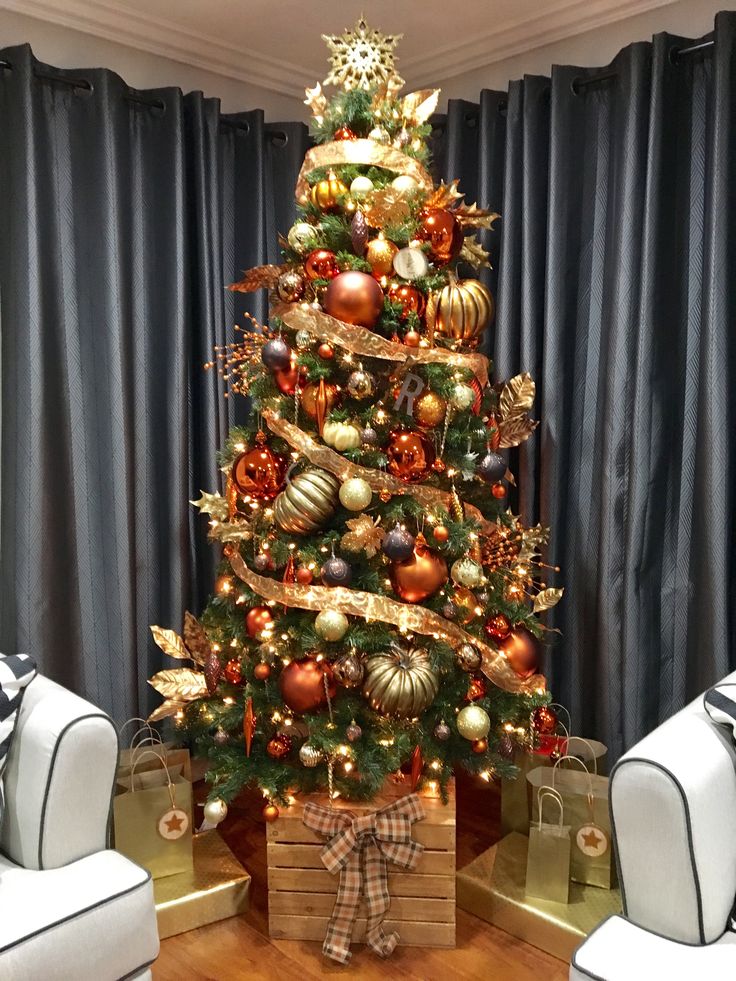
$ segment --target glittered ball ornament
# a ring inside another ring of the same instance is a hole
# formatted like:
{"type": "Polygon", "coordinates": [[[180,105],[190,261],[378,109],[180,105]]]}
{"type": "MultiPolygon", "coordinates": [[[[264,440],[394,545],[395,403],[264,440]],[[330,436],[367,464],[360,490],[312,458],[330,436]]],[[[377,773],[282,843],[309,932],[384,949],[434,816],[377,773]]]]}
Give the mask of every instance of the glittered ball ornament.
{"type": "Polygon", "coordinates": [[[334,141],[348,141],[357,139],[357,135],[346,125],[343,125],[336,130],[333,136],[334,141]]]}
{"type": "Polygon", "coordinates": [[[361,440],[364,445],[369,446],[374,446],[378,444],[379,438],[377,431],[372,427],[368,426],[361,429],[361,440]]]}
{"type": "Polygon", "coordinates": [[[480,460],[476,468],[476,472],[480,479],[489,484],[493,484],[502,479],[506,473],[507,467],[505,459],[499,454],[489,449],[480,460]]]}
{"type": "Polygon", "coordinates": [[[460,411],[466,411],[472,408],[476,399],[476,395],[475,391],[469,384],[459,383],[454,386],[450,399],[450,404],[456,409],[460,411]]]}
{"type": "Polygon", "coordinates": [[[300,748],[299,753],[300,762],[307,768],[315,768],[324,758],[324,754],[318,749],[306,741],[300,748]]]}
{"type": "Polygon", "coordinates": [[[204,818],[209,824],[216,825],[220,824],[227,816],[228,812],[227,804],[220,797],[206,802],[204,806],[203,813],[204,818]]]}
{"type": "Polygon", "coordinates": [[[368,398],[375,393],[376,385],[376,379],[372,374],[360,368],[352,372],[348,377],[346,387],[349,394],[354,398],[358,400],[362,400],[368,398]]]}
{"type": "Polygon", "coordinates": [[[271,668],[269,664],[265,662],[259,662],[254,667],[253,672],[255,680],[264,681],[270,677],[271,672],[271,668]]]}
{"type": "Polygon", "coordinates": [[[475,704],[470,704],[461,709],[456,718],[456,726],[459,733],[463,738],[473,741],[486,738],[490,730],[490,718],[487,712],[481,707],[475,704]]]}
{"type": "Polygon", "coordinates": [[[551,707],[547,706],[539,706],[531,713],[531,727],[542,736],[549,736],[555,733],[558,723],[557,715],[551,707]]]}
{"type": "Polygon", "coordinates": [[[381,548],[385,555],[393,561],[399,561],[407,559],[413,555],[415,543],[415,537],[398,523],[393,528],[384,535],[381,545],[381,548]]]}
{"type": "Polygon", "coordinates": [[[341,612],[329,610],[323,610],[317,616],[315,620],[315,630],[318,635],[322,639],[329,642],[336,642],[342,639],[348,630],[349,624],[348,618],[341,612]]]}
{"type": "Polygon", "coordinates": [[[449,211],[445,209],[427,209],[419,215],[419,225],[416,236],[420,241],[428,242],[430,258],[435,265],[446,265],[459,254],[463,243],[463,234],[462,229],[456,217],[449,211]]]}
{"type": "Polygon", "coordinates": [[[451,733],[450,727],[443,721],[440,721],[435,727],[433,733],[436,739],[443,742],[449,740],[451,733]]]}
{"type": "Polygon", "coordinates": [[[355,652],[349,652],[332,662],[332,668],[334,677],[337,683],[343,687],[348,688],[358,687],[362,683],[364,676],[364,666],[360,657],[355,652]]]}
{"type": "Polygon", "coordinates": [[[287,239],[289,246],[298,254],[303,255],[314,248],[317,238],[317,231],[314,226],[306,222],[301,221],[294,224],[288,232],[287,239]]]}
{"type": "Polygon", "coordinates": [[[357,512],[362,511],[371,503],[373,491],[367,481],[361,478],[350,478],[341,485],[339,493],[339,499],[342,505],[348,510],[357,512]]]}
{"type": "Polygon", "coordinates": [[[287,303],[296,302],[302,298],[305,288],[305,284],[301,275],[293,269],[282,274],[279,278],[276,285],[276,291],[280,300],[287,303]]]}
{"type": "Polygon", "coordinates": [[[405,603],[420,603],[432,596],[447,582],[448,574],[445,560],[429,548],[423,534],[419,533],[416,537],[412,555],[407,559],[392,563],[389,574],[393,590],[405,603]]]}
{"type": "Polygon", "coordinates": [[[288,735],[282,734],[276,734],[267,744],[266,749],[268,754],[272,759],[281,760],[286,758],[290,753],[292,746],[292,740],[288,735]]]}
{"type": "Polygon", "coordinates": [[[520,678],[525,679],[534,675],[538,668],[541,651],[541,644],[537,637],[533,634],[523,625],[515,625],[507,636],[497,642],[498,649],[506,656],[507,660],[514,671],[520,678]]]}
{"type": "Polygon", "coordinates": [[[262,361],[270,370],[281,370],[288,369],[290,366],[292,352],[287,343],[280,337],[276,337],[264,344],[262,349],[261,356],[262,361]]]}
{"type": "Polygon", "coordinates": [[[480,584],[484,580],[484,575],[482,566],[466,555],[453,563],[451,570],[451,577],[453,581],[459,585],[472,588],[480,584]]]}
{"type": "Polygon", "coordinates": [[[511,624],[508,618],[503,614],[499,613],[492,616],[487,620],[484,627],[485,631],[489,637],[495,640],[501,640],[509,635],[511,628],[511,624]]]}
{"type": "Polygon", "coordinates": [[[362,729],[354,720],[346,727],[346,736],[349,742],[353,742],[358,741],[362,736],[362,729]]]}
{"type": "Polygon", "coordinates": [[[349,563],[340,557],[332,556],[321,566],[320,575],[322,582],[325,586],[336,587],[340,586],[345,587],[349,586],[352,579],[352,569],[349,563]]]}
{"type": "Polygon", "coordinates": [[[415,399],[413,415],[416,422],[423,428],[434,428],[438,426],[444,421],[447,410],[447,401],[438,393],[428,390],[415,399]]]}
{"type": "Polygon", "coordinates": [[[329,663],[323,660],[318,662],[313,656],[296,661],[292,661],[283,668],[279,680],[279,686],[282,700],[294,712],[300,715],[316,711],[327,704],[327,696],[325,690],[325,678],[327,682],[326,686],[330,698],[334,698],[337,690],[329,663]]]}
{"type": "Polygon", "coordinates": [[[407,430],[391,433],[386,453],[388,458],[388,469],[391,474],[406,482],[412,482],[421,481],[427,474],[435,460],[435,450],[429,439],[422,433],[407,430]]]}
{"type": "Polygon", "coordinates": [[[250,609],[245,616],[245,625],[248,636],[254,639],[262,639],[264,635],[273,629],[273,616],[269,608],[265,606],[258,606],[250,609]]]}
{"type": "Polygon", "coordinates": [[[486,696],[486,688],[485,681],[480,677],[475,677],[470,680],[469,688],[464,699],[469,702],[474,702],[486,696]]]}
{"type": "Polygon", "coordinates": [[[370,264],[373,276],[378,279],[390,275],[393,267],[393,260],[398,251],[398,246],[381,235],[367,243],[365,253],[365,259],[370,264]]]}
{"type": "Polygon", "coordinates": [[[276,496],[283,486],[286,469],[286,461],[282,456],[274,452],[264,443],[259,443],[259,445],[240,454],[234,461],[231,472],[232,479],[239,492],[256,500],[270,500],[276,496]]]}
{"type": "Polygon", "coordinates": [[[335,254],[329,250],[325,249],[316,249],[309,253],[305,261],[305,272],[308,280],[325,279],[331,279],[338,275],[339,271],[335,254]]]}
{"type": "Polygon", "coordinates": [[[340,482],[330,473],[317,468],[308,468],[288,481],[287,486],[276,499],[273,508],[275,522],[281,530],[291,534],[303,535],[311,533],[323,527],[336,512],[340,482]]]}
{"type": "Polygon", "coordinates": [[[458,666],[465,672],[472,673],[476,671],[480,668],[482,661],[482,656],[480,652],[476,647],[469,643],[464,643],[459,646],[456,652],[456,658],[458,666]]]}
{"type": "Polygon", "coordinates": [[[241,684],[243,680],[242,670],[240,662],[238,659],[231,659],[226,664],[223,670],[224,677],[230,684],[237,685],[241,684]]]}
{"type": "Polygon", "coordinates": [[[360,175],[354,178],[350,185],[349,191],[352,198],[357,201],[363,201],[374,189],[374,185],[371,179],[366,176],[360,175]]]}
{"type": "Polygon", "coordinates": [[[313,580],[314,576],[312,571],[307,565],[299,565],[296,570],[296,582],[303,585],[309,585],[313,580]]]}
{"type": "Polygon", "coordinates": [[[270,569],[271,563],[270,556],[266,553],[260,552],[255,558],[253,562],[254,568],[259,572],[264,572],[270,569]]]}
{"type": "Polygon", "coordinates": [[[299,350],[305,350],[311,347],[313,340],[312,336],[309,331],[303,330],[298,330],[295,336],[295,341],[296,345],[299,350]]]}
{"type": "Polygon", "coordinates": [[[347,187],[331,170],[327,177],[313,185],[310,191],[310,200],[321,212],[328,213],[339,210],[341,199],[347,195],[348,191],[347,187]]]}
{"type": "Polygon", "coordinates": [[[384,295],[380,286],[373,276],[355,270],[339,273],[329,284],[321,304],[326,313],[345,323],[370,329],[375,325],[383,309],[384,295]]]}

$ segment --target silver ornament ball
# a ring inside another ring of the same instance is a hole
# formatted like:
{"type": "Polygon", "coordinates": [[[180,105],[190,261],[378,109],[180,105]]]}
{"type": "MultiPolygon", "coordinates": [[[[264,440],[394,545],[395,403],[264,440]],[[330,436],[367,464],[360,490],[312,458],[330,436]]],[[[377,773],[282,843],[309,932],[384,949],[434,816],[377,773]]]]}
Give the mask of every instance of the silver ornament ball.
{"type": "Polygon", "coordinates": [[[222,727],[218,727],[215,732],[213,736],[214,741],[216,744],[221,746],[226,744],[228,741],[228,734],[222,727]]]}
{"type": "Polygon", "coordinates": [[[226,818],[228,811],[228,807],[224,800],[218,798],[216,799],[207,801],[204,806],[204,817],[207,822],[216,825],[220,823],[226,818]]]}
{"type": "Polygon", "coordinates": [[[287,237],[288,243],[292,249],[300,255],[304,255],[308,252],[314,249],[317,243],[317,230],[310,224],[304,221],[295,223],[289,231],[287,237]]]}
{"type": "Polygon", "coordinates": [[[346,688],[351,688],[359,686],[362,683],[364,675],[364,665],[357,653],[350,652],[335,660],[332,664],[332,669],[334,677],[338,684],[346,688]]]}
{"type": "Polygon", "coordinates": [[[304,350],[310,347],[312,343],[312,336],[307,330],[299,330],[295,336],[295,341],[296,345],[299,350],[304,350]]]}
{"type": "Polygon", "coordinates": [[[377,431],[371,427],[366,427],[361,430],[361,437],[362,443],[368,446],[373,446],[377,444],[379,439],[377,431]]]}
{"type": "Polygon", "coordinates": [[[357,369],[350,374],[347,380],[346,386],[349,393],[354,399],[361,400],[370,397],[375,391],[376,384],[374,376],[362,369],[357,369]]]}
{"type": "Polygon", "coordinates": [[[464,411],[470,409],[476,400],[476,394],[474,389],[469,385],[463,383],[459,383],[455,385],[450,398],[450,402],[452,406],[460,411],[464,411]]]}
{"type": "Polygon", "coordinates": [[[354,742],[358,740],[362,737],[362,729],[354,720],[346,727],[346,734],[347,738],[350,742],[354,742]]]}
{"type": "Polygon", "coordinates": [[[320,571],[320,576],[324,585],[329,586],[349,586],[352,579],[352,569],[347,561],[339,557],[333,556],[324,563],[320,571]]]}
{"type": "Polygon", "coordinates": [[[467,556],[455,561],[451,568],[451,576],[454,582],[465,587],[472,588],[480,584],[484,578],[483,568],[476,562],[467,556]]]}
{"type": "Polygon", "coordinates": [[[440,721],[435,727],[434,732],[434,737],[440,741],[445,741],[450,738],[451,732],[449,727],[444,721],[440,721]]]}

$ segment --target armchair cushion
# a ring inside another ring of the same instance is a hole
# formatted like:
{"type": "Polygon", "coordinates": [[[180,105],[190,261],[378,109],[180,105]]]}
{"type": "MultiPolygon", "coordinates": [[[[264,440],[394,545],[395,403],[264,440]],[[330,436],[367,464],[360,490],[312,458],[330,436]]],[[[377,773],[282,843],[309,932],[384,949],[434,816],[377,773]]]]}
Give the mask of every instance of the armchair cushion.
{"type": "Polygon", "coordinates": [[[25,689],[35,676],[36,668],[34,660],[27,654],[0,655],[0,824],[2,820],[4,805],[2,779],[18,716],[18,712],[25,689]]]}

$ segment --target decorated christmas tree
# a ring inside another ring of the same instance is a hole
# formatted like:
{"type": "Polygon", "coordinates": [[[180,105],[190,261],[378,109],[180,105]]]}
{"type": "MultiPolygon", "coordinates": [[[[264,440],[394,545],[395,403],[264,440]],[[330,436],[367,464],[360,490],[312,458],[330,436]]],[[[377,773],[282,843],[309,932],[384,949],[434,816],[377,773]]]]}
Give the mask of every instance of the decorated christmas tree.
{"type": "Polygon", "coordinates": [[[538,664],[543,628],[538,615],[558,601],[562,592],[542,581],[543,527],[524,527],[508,507],[507,492],[513,481],[504,452],[531,436],[534,384],[527,374],[492,385],[489,360],[477,349],[493,315],[493,296],[471,273],[488,265],[488,254],[479,240],[497,216],[465,200],[456,183],[434,185],[428,170],[429,119],[438,104],[437,89],[403,95],[392,52],[399,38],[383,36],[361,22],[341,36],[325,38],[332,53],[328,84],[339,90],[329,99],[318,84],[307,92],[315,145],[306,155],[296,186],[298,218],[281,243],[284,263],[253,268],[231,290],[270,290],[270,326],[247,323],[236,341],[214,359],[232,392],[249,400],[249,423],[232,431],[221,453],[224,493],[204,493],[195,503],[210,520],[210,534],[224,555],[215,592],[199,620],[187,614],[182,636],[154,626],[154,638],[167,653],[195,664],[158,673],[150,682],[167,699],[151,718],[173,716],[210,760],[212,814],[250,783],[261,788],[270,820],[294,793],[324,789],[347,798],[369,799],[404,766],[408,785],[443,792],[456,766],[485,777],[513,773],[513,748],[532,745],[554,720],[538,664]]]}

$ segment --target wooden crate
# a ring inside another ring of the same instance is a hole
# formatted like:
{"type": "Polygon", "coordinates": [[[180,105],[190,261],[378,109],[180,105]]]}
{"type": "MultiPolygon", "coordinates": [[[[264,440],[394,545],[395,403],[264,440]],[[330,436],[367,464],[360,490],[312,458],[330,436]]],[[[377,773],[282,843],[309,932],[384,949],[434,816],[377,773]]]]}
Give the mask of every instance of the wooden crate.
{"type": "MultiPolygon", "coordinates": [[[[451,785],[447,806],[438,798],[422,797],[426,818],[413,824],[413,838],[424,845],[424,852],[414,872],[387,869],[391,905],[383,926],[387,931],[396,930],[404,946],[455,947],[455,919],[456,822],[454,785],[451,785]]],[[[267,826],[267,848],[269,903],[269,933],[272,938],[323,941],[336,897],[339,875],[333,876],[324,868],[320,855],[324,842],[302,823],[304,799],[288,808],[282,808],[278,819],[267,826]]],[[[335,808],[361,813],[374,811],[408,792],[408,787],[388,781],[381,795],[369,804],[335,801],[335,808]]],[[[353,942],[364,942],[366,921],[361,909],[354,929],[353,942]]],[[[327,796],[315,796],[314,801],[327,805],[327,796]]]]}

